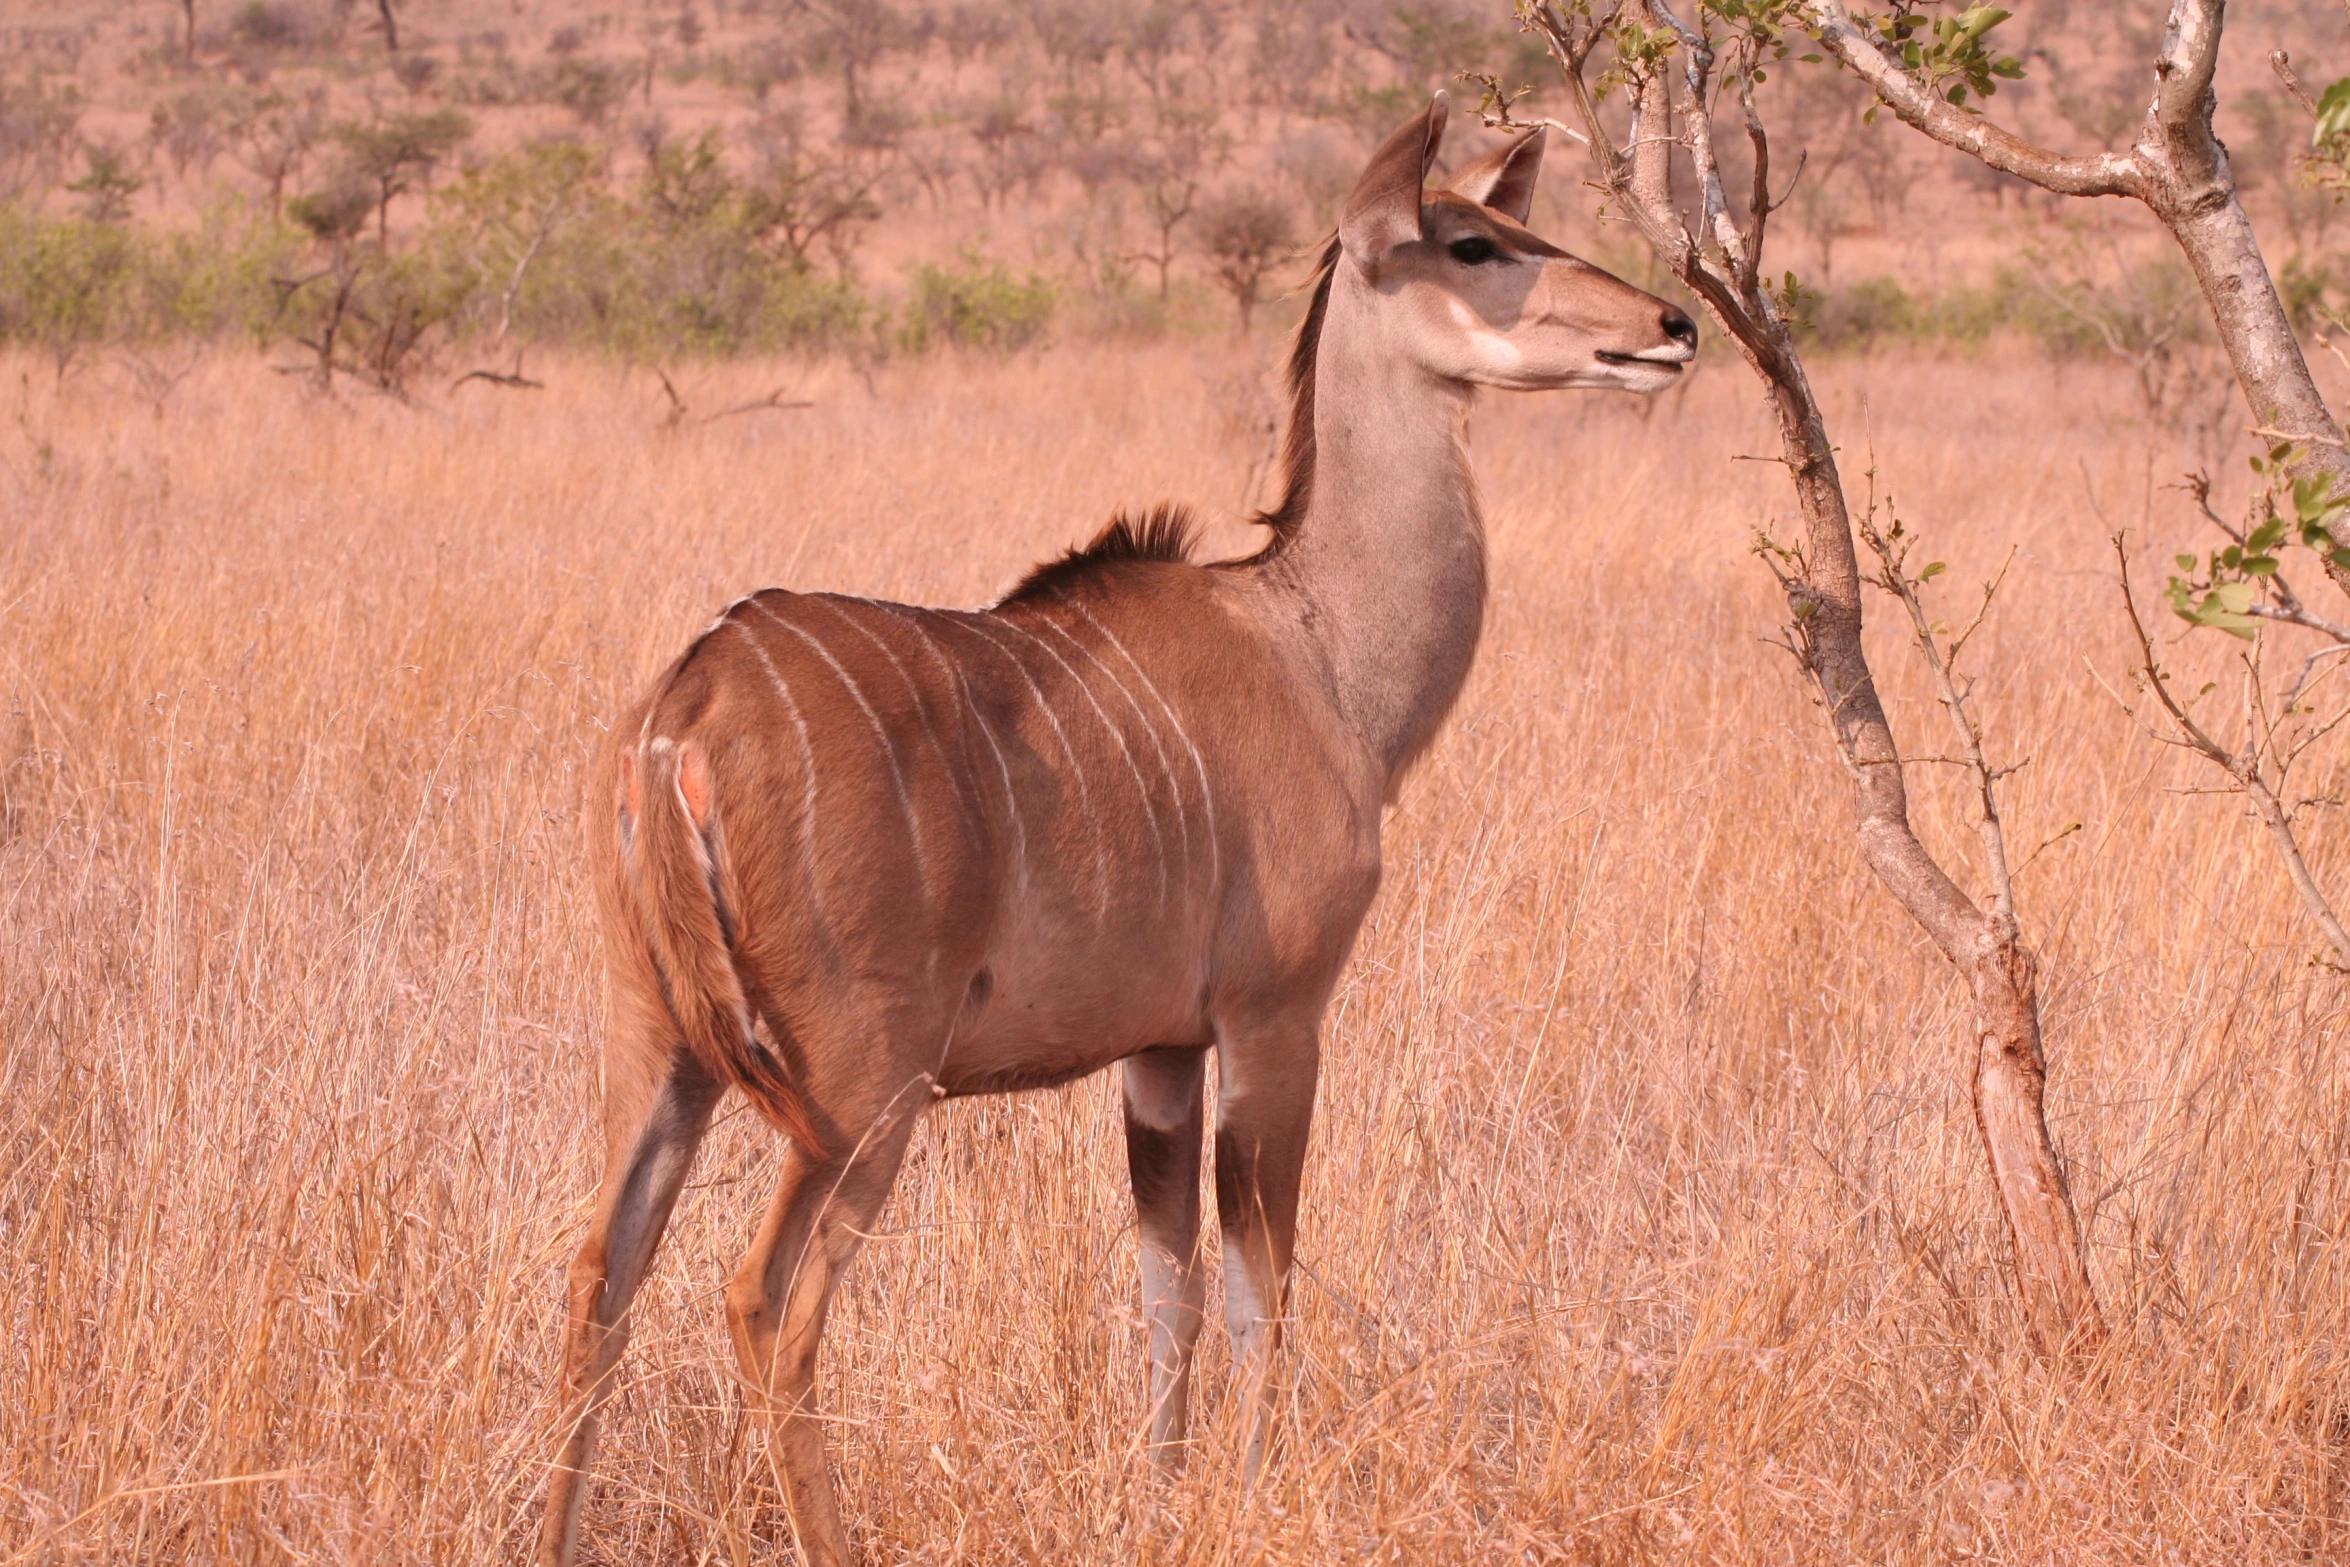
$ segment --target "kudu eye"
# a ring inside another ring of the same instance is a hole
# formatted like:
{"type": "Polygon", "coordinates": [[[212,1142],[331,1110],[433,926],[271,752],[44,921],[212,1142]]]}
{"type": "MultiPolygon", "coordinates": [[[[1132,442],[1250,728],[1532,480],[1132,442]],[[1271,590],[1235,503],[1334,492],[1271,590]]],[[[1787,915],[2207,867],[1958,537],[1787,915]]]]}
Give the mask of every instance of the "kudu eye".
{"type": "Polygon", "coordinates": [[[1451,243],[1447,249],[1453,259],[1465,265],[1475,266],[1499,259],[1500,250],[1490,239],[1480,235],[1461,238],[1451,243]]]}

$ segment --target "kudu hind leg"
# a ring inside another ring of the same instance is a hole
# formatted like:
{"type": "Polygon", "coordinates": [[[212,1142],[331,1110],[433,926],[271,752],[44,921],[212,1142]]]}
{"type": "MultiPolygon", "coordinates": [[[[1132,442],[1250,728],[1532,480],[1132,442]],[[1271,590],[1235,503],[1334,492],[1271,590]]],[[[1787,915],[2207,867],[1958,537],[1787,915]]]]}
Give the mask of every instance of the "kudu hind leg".
{"type": "Polygon", "coordinates": [[[562,1567],[571,1560],[601,1406],[627,1337],[626,1314],[647,1271],[710,1119],[720,1088],[681,1053],[669,1058],[667,1078],[645,1083],[626,1070],[624,1055],[608,1057],[607,1162],[590,1231],[569,1270],[569,1306],[562,1375],[563,1441],[551,1472],[539,1556],[545,1567],[562,1567]]]}
{"type": "Polygon", "coordinates": [[[1152,1462],[1165,1472],[1179,1469],[1184,1461],[1192,1370],[1204,1309],[1204,1276],[1199,1266],[1200,1176],[1204,1107],[1205,1049],[1161,1049],[1130,1057],[1123,1065],[1128,1163],[1137,1213],[1143,1308],[1147,1322],[1150,1360],[1148,1432],[1152,1462]]]}
{"type": "Polygon", "coordinates": [[[1215,1176],[1221,1232],[1225,1313],[1247,1442],[1246,1471],[1252,1482],[1263,1467],[1283,1386],[1279,1363],[1283,1324],[1287,1312],[1302,1170],[1310,1129],[1318,1064],[1316,1036],[1310,1028],[1220,1045],[1220,1084],[1215,1176]]]}
{"type": "Polygon", "coordinates": [[[779,1185],[756,1238],[726,1294],[727,1315],[741,1371],[751,1387],[751,1401],[768,1429],[770,1463],[779,1474],[794,1532],[807,1567],[848,1567],[848,1540],[828,1470],[821,1424],[816,1411],[816,1359],[829,1302],[843,1274],[877,1219],[895,1179],[918,1114],[896,1109],[849,1160],[814,1161],[796,1143],[787,1147],[779,1185]]]}

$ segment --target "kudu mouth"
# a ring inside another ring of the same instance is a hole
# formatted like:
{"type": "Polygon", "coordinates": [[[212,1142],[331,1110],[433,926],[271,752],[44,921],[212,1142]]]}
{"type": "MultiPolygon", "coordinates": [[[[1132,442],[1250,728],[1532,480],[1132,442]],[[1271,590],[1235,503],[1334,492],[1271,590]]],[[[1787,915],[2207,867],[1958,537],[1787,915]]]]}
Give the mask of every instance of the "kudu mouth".
{"type": "Polygon", "coordinates": [[[1595,351],[1594,356],[1600,363],[1612,366],[1646,365],[1678,375],[1682,367],[1696,359],[1698,338],[1694,321],[1682,311],[1668,305],[1661,314],[1659,324],[1669,343],[1664,346],[1639,352],[1595,351]]]}

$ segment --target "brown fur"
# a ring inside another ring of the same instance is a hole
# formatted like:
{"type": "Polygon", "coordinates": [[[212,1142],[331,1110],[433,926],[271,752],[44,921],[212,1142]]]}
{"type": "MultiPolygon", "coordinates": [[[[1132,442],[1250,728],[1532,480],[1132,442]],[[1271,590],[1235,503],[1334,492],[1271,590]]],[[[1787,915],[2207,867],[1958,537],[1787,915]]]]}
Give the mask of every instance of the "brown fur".
{"type": "Polygon", "coordinates": [[[824,1147],[794,1082],[756,1038],[720,896],[722,879],[713,853],[719,830],[706,805],[711,788],[701,746],[692,741],[649,747],[644,810],[635,823],[634,852],[624,855],[626,901],[639,922],[662,981],[662,996],[682,1042],[714,1079],[737,1087],[770,1122],[820,1158],[824,1147]]]}
{"type": "MultiPolygon", "coordinates": [[[[572,1267],[564,1375],[569,1427],[551,1481],[541,1560],[569,1561],[598,1405],[611,1383],[633,1298],[719,1096],[738,1086],[785,1132],[776,1197],[726,1297],[730,1329],[808,1562],[838,1567],[848,1550],[813,1410],[816,1354],[831,1291],[880,1214],[918,1116],[934,1098],[1046,1086],[1121,1066],[1153,1368],[1149,1434],[1155,1459],[1180,1462],[1203,1298],[1198,1197],[1208,1053],[1218,1072],[1215,1172],[1226,1303],[1253,1473],[1269,1439],[1323,1013],[1380,879],[1381,809],[1456,699],[1479,637],[1485,588],[1482,528],[1463,439],[1475,384],[1657,386],[1677,375],[1687,322],[1658,301],[1546,247],[1503,213],[1421,186],[1442,127],[1442,99],[1376,155],[1323,262],[1293,356],[1286,489],[1266,551],[1217,568],[1190,563],[1190,518],[1173,507],[1116,521],[1090,545],[1036,571],[993,609],[957,612],[771,589],[732,605],[616,727],[599,764],[589,853],[607,940],[606,1170],[596,1219],[572,1267]],[[1446,250],[1463,233],[1494,237],[1512,256],[1481,270],[1446,250]]],[[[1523,143],[1463,175],[1521,194],[1540,155],[1523,143]]]]}
{"type": "Polygon", "coordinates": [[[1278,503],[1250,519],[1272,531],[1259,556],[1276,554],[1303,519],[1310,494],[1316,453],[1314,436],[1316,357],[1341,247],[1335,233],[1319,249],[1307,309],[1294,336],[1287,371],[1292,403],[1283,443],[1283,493],[1278,503]]]}
{"type": "Polygon", "coordinates": [[[1004,602],[1046,596],[1102,567],[1126,561],[1187,562],[1195,542],[1198,525],[1187,508],[1164,502],[1148,511],[1138,522],[1121,512],[1090,542],[1034,569],[1005,597],[1004,602]]]}

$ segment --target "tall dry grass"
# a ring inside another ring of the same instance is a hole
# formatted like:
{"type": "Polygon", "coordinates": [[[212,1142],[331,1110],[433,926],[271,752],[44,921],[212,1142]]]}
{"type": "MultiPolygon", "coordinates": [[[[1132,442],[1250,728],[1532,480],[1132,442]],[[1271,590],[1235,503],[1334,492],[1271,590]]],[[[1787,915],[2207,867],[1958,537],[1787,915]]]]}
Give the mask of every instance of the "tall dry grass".
{"type": "MultiPolygon", "coordinates": [[[[1963,1083],[1962,1002],[1931,950],[1859,868],[1823,726],[1764,635],[1778,614],[1744,540],[1787,503],[1755,399],[1729,363],[1656,407],[1567,395],[1490,402],[1477,429],[1498,583],[1486,646],[1453,724],[1389,820],[1387,884],[1332,1016],[1302,1238],[1286,1454],[1253,1499],[1239,1488],[1218,1329],[1206,1348],[1207,1436],[1184,1483],[1155,1486],[1137,1458],[1143,1362],[1115,1093],[1107,1083],[936,1111],[830,1328],[825,1389],[859,1544],[870,1562],[2287,1562],[2349,1553],[2344,1002],[2265,847],[2225,802],[2167,791],[2197,777],[2130,730],[2084,668],[2123,663],[2100,526],[2085,502],[2183,543],[2172,446],[2115,378],[2037,366],[1879,362],[1828,367],[1832,408],[1856,448],[1865,391],[1886,478],[1963,582],[2023,548],[1980,655],[2020,853],[2079,820],[2024,876],[2027,922],[2046,953],[2053,1112],[2117,1336],[2093,1375],[2052,1372],[2025,1357],[1963,1083]]],[[[1250,461],[1245,355],[1165,347],[805,377],[817,406],[662,433],[657,387],[582,363],[534,395],[470,388],[428,408],[313,400],[243,360],[211,363],[156,417],[101,374],[6,376],[0,543],[0,1562],[496,1561],[527,1538],[546,1446],[561,1267],[588,1211],[599,1002],[576,858],[581,768],[601,721],[722,602],[773,581],[970,604],[1119,506],[1177,495],[1232,513],[1250,461]]],[[[647,1292],[586,1527],[600,1562],[775,1560],[784,1523],[732,1381],[717,1297],[765,1198],[772,1140],[741,1113],[714,1136],[647,1292]]],[[[1890,640],[1877,653],[1913,750],[1939,748],[1915,670],[1890,640]]],[[[1921,806],[1936,843],[1963,857],[1970,833],[1946,781],[1921,806]]],[[[708,407],[771,386],[747,367],[702,390],[708,407]]],[[[2313,847],[2338,883],[2350,862],[2330,822],[2313,847]]]]}

